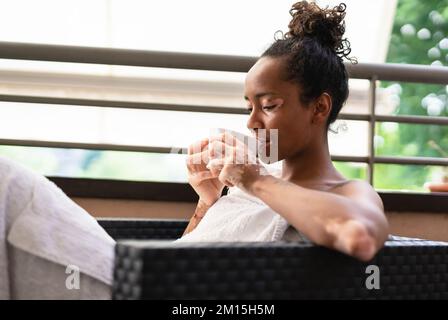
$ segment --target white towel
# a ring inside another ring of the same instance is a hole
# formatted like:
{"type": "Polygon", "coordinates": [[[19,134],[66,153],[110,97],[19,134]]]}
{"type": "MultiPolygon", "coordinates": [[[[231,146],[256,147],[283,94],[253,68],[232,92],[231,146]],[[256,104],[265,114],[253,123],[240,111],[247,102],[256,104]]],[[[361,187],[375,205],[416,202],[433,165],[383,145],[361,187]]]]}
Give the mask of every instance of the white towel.
{"type": "MultiPolygon", "coordinates": [[[[219,241],[274,241],[281,240],[289,226],[288,222],[281,216],[259,199],[250,195],[236,187],[232,187],[226,196],[221,197],[207,212],[201,221],[195,229],[181,238],[176,240],[175,243],[180,242],[219,241]]],[[[279,177],[281,174],[281,170],[271,166],[267,166],[267,170],[273,175],[279,177]]]]}
{"type": "Polygon", "coordinates": [[[0,299],[7,299],[11,296],[9,291],[8,248],[6,241],[12,246],[63,266],[74,265],[78,267],[80,271],[107,284],[112,284],[115,241],[102,229],[94,218],[68,198],[58,187],[44,177],[37,174],[0,156],[0,299]]]}

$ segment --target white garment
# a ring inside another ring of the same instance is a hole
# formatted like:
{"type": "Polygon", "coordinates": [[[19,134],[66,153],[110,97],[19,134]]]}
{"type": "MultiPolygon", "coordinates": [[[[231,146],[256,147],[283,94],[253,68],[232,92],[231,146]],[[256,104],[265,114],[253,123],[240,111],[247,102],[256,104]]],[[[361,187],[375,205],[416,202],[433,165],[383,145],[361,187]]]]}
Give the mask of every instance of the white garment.
{"type": "MultiPolygon", "coordinates": [[[[275,241],[282,240],[295,241],[305,240],[305,238],[298,232],[280,215],[273,210],[258,198],[250,195],[236,187],[232,187],[226,196],[221,197],[217,202],[210,207],[201,221],[194,230],[175,241],[175,243],[180,242],[221,241],[275,241]]],[[[275,169],[267,167],[270,174],[279,177],[281,176],[281,169],[275,169]]]]}
{"type": "Polygon", "coordinates": [[[6,299],[11,298],[10,288],[14,288],[14,283],[10,283],[11,275],[8,250],[17,249],[59,265],[65,268],[70,265],[78,267],[80,272],[108,285],[112,284],[115,242],[101,227],[94,218],[70,199],[53,183],[41,176],[0,156],[0,299],[6,299]]]}
{"type": "Polygon", "coordinates": [[[66,267],[9,245],[8,248],[8,255],[10,286],[10,298],[24,300],[82,300],[109,300],[112,296],[112,286],[89,276],[84,273],[79,273],[79,282],[73,279],[71,274],[67,274],[66,267]],[[67,281],[71,288],[67,289],[67,281]]]}

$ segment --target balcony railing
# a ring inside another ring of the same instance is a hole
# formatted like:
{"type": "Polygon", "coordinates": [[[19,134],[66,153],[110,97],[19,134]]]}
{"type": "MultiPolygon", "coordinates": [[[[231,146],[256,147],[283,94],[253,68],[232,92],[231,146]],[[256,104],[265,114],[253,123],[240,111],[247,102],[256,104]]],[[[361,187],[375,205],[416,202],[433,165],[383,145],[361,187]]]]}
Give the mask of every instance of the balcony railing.
{"type": "MultiPolygon", "coordinates": [[[[256,57],[229,56],[217,55],[134,50],[54,45],[0,42],[0,58],[6,59],[85,63],[98,64],[166,68],[219,71],[238,72],[247,72],[256,61],[256,57]]],[[[431,165],[448,166],[448,159],[442,158],[418,157],[397,157],[375,156],[374,145],[375,123],[380,122],[389,122],[413,124],[423,124],[448,125],[448,117],[385,115],[377,115],[376,110],[376,80],[412,82],[432,84],[448,84],[448,67],[442,67],[396,64],[380,64],[360,63],[355,65],[346,64],[351,79],[366,79],[370,81],[368,109],[368,114],[341,113],[338,119],[364,121],[369,122],[368,141],[368,156],[332,156],[334,161],[366,163],[368,167],[368,181],[373,184],[374,164],[431,165]]],[[[72,105],[94,107],[123,108],[199,112],[238,114],[245,114],[246,110],[230,107],[204,106],[130,102],[126,101],[81,99],[18,95],[0,95],[0,101],[72,105]]],[[[0,139],[0,144],[7,145],[45,147],[147,152],[158,153],[168,153],[173,150],[169,147],[135,146],[131,145],[79,143],[51,141],[8,139],[0,139]]],[[[184,154],[187,150],[181,150],[184,154]]]]}

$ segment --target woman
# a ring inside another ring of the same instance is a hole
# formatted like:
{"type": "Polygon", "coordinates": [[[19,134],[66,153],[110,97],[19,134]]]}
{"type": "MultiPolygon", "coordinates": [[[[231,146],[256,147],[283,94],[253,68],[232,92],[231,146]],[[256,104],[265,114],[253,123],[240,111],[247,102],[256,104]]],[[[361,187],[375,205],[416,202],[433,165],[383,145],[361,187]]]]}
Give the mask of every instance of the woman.
{"type": "MultiPolygon", "coordinates": [[[[189,181],[200,197],[197,208],[180,242],[198,239],[219,241],[297,239],[307,238],[314,243],[338,250],[362,260],[370,260],[382,246],[387,236],[387,224],[380,199],[370,185],[361,181],[348,181],[334,169],[329,156],[327,138],[328,125],[334,121],[348,95],[347,76],[342,60],[349,50],[342,38],[343,31],[344,6],[323,10],[305,1],[293,5],[290,29],[283,39],[276,41],[262,56],[247,75],[245,93],[249,113],[248,126],[260,140],[262,130],[272,131],[278,128],[278,158],[284,162],[281,175],[268,173],[260,163],[251,160],[244,144],[234,139],[229,143],[226,134],[201,141],[191,146],[188,158],[189,181]],[[231,187],[231,193],[220,198],[225,185],[231,187]],[[232,156],[220,159],[219,149],[232,156]],[[245,162],[235,161],[241,153],[245,162]]],[[[90,215],[74,203],[47,179],[0,157],[0,299],[12,298],[17,299],[107,299],[111,297],[111,290],[115,243],[90,215]]],[[[265,141],[270,154],[277,146],[269,141],[265,141]]]]}
{"type": "MultiPolygon", "coordinates": [[[[332,9],[321,9],[316,4],[304,1],[294,4],[290,12],[292,16],[288,32],[269,47],[247,74],[245,85],[245,98],[249,115],[247,126],[258,139],[262,130],[266,130],[267,134],[275,128],[278,133],[278,159],[283,160],[281,177],[262,173],[261,163],[236,163],[234,154],[242,153],[245,146],[225,134],[200,141],[190,146],[188,160],[189,182],[199,196],[199,202],[183,237],[186,242],[203,239],[222,241],[236,239],[242,233],[249,235],[243,240],[260,240],[259,232],[276,233],[274,229],[268,232],[270,226],[277,225],[266,218],[266,209],[261,215],[267,222],[258,231],[251,234],[251,227],[237,228],[248,221],[257,222],[257,216],[240,218],[248,210],[240,211],[242,198],[234,197],[231,201],[221,196],[224,186],[235,186],[251,196],[252,202],[256,198],[274,213],[271,220],[283,218],[297,233],[304,236],[314,243],[337,250],[364,261],[370,260],[383,245],[388,235],[388,226],[381,199],[371,186],[363,181],[345,179],[334,167],[329,154],[327,132],[330,124],[335,121],[348,95],[348,76],[342,59],[350,53],[349,42],[343,38],[344,28],[345,5],[340,5],[332,9]],[[211,169],[207,169],[208,161],[216,157],[220,158],[211,169]],[[225,232],[217,233],[213,228],[229,226],[225,232]],[[224,214],[227,220],[218,221],[224,214]],[[237,212],[232,216],[230,212],[237,212]]],[[[264,141],[270,148],[274,147],[270,141],[264,141]]],[[[278,239],[271,236],[263,239],[278,239]]]]}

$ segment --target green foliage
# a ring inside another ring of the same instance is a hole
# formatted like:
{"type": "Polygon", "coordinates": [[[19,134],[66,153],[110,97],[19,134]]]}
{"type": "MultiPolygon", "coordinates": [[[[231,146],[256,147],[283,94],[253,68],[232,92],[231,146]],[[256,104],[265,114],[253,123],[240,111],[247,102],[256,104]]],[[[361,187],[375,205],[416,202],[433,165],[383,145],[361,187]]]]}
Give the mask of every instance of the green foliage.
{"type": "Polygon", "coordinates": [[[348,179],[357,179],[366,180],[367,178],[367,165],[363,164],[356,163],[338,162],[333,162],[333,163],[335,167],[342,175],[348,179]]]}
{"type": "Polygon", "coordinates": [[[102,178],[128,180],[142,180],[159,181],[182,182],[186,181],[185,159],[181,155],[159,154],[132,152],[126,152],[104,151],[101,156],[93,160],[86,169],[82,172],[81,176],[92,178],[102,178]]]}
{"type": "Polygon", "coordinates": [[[15,161],[40,173],[44,173],[47,175],[55,175],[58,171],[58,160],[55,154],[47,151],[49,151],[48,149],[40,148],[33,148],[32,152],[29,148],[25,147],[13,146],[0,146],[0,155],[11,160],[15,161]]]}
{"type": "MultiPolygon", "coordinates": [[[[448,0],[399,0],[388,54],[386,62],[448,66],[448,0]]],[[[377,125],[377,136],[376,155],[439,157],[444,156],[439,150],[431,146],[429,142],[433,141],[442,149],[448,151],[448,128],[440,126],[428,125],[399,125],[395,126],[383,123],[377,125]]],[[[393,114],[413,115],[448,116],[448,104],[447,100],[448,86],[405,83],[396,84],[388,82],[382,82],[381,87],[399,89],[394,91],[399,102],[393,114]]],[[[399,189],[422,190],[425,182],[432,179],[441,179],[443,168],[412,166],[378,165],[375,169],[375,187],[382,189],[399,189]]]]}

